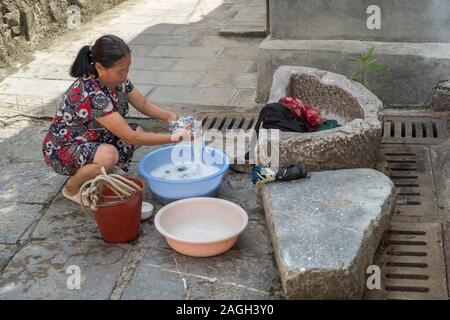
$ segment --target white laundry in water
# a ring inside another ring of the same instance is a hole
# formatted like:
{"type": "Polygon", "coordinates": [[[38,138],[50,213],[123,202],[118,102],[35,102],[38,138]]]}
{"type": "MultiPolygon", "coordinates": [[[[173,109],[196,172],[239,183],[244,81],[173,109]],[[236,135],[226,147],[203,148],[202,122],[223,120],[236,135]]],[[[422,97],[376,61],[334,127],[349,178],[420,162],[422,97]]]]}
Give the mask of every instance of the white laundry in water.
{"type": "Polygon", "coordinates": [[[216,173],[220,170],[217,166],[211,165],[207,165],[202,163],[198,164],[194,162],[189,163],[173,165],[175,164],[166,164],[159,167],[153,170],[150,174],[155,177],[163,179],[172,180],[177,180],[196,179],[206,177],[212,175],[216,173]]]}

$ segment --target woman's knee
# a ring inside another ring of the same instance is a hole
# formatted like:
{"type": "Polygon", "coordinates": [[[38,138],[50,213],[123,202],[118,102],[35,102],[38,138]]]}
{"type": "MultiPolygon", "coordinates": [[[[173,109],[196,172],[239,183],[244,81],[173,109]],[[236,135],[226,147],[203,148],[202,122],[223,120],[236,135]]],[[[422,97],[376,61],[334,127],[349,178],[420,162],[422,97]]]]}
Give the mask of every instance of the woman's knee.
{"type": "Polygon", "coordinates": [[[117,163],[119,159],[119,157],[118,150],[113,145],[109,144],[103,144],[98,147],[98,148],[95,154],[93,163],[96,164],[100,165],[106,168],[107,169],[113,169],[117,163]]]}

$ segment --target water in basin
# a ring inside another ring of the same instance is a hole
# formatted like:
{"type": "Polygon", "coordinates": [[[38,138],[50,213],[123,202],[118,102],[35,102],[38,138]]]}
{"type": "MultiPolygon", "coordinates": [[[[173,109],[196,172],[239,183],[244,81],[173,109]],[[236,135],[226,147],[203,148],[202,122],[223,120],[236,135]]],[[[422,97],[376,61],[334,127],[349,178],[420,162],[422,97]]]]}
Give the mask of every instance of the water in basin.
{"type": "Polygon", "coordinates": [[[196,179],[206,177],[214,174],[218,172],[220,168],[214,165],[209,165],[202,163],[188,162],[190,163],[176,164],[171,163],[160,166],[150,172],[151,175],[158,178],[170,180],[177,180],[196,179]]]}
{"type": "Polygon", "coordinates": [[[181,239],[193,241],[209,241],[217,239],[225,238],[234,234],[236,230],[229,226],[224,225],[213,221],[195,221],[185,225],[176,225],[172,226],[170,230],[173,235],[181,239]]]}

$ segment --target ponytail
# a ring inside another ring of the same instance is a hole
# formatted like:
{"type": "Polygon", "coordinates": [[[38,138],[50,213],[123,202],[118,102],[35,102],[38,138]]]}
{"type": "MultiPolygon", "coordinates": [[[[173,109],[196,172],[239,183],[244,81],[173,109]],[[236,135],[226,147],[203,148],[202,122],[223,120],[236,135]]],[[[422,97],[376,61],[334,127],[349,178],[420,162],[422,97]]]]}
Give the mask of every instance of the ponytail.
{"type": "Polygon", "coordinates": [[[97,71],[94,65],[92,54],[90,47],[86,45],[81,48],[76,58],[71,67],[70,72],[70,76],[77,78],[93,74],[97,76],[97,71]]]}
{"type": "Polygon", "coordinates": [[[112,67],[118,61],[131,53],[129,46],[121,39],[114,35],[105,35],[97,39],[93,47],[83,46],[79,52],[70,70],[70,76],[77,78],[92,75],[99,77],[95,66],[96,62],[100,63],[103,67],[108,68],[112,67]]]}

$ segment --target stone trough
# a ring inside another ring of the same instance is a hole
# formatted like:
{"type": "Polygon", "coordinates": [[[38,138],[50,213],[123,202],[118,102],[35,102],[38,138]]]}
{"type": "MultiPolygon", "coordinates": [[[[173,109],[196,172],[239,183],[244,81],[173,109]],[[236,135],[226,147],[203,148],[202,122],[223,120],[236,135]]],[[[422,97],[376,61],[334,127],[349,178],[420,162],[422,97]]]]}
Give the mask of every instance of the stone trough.
{"type": "Polygon", "coordinates": [[[378,98],[359,83],[348,79],[341,75],[317,69],[293,66],[283,66],[278,68],[274,75],[270,96],[268,103],[277,102],[283,96],[296,96],[305,103],[310,104],[320,109],[323,115],[329,120],[333,119],[337,120],[341,127],[319,132],[302,133],[288,132],[280,132],[279,141],[280,165],[287,165],[294,164],[301,165],[311,171],[357,168],[371,168],[375,167],[377,152],[381,143],[382,125],[381,111],[382,103],[378,98]]]}

